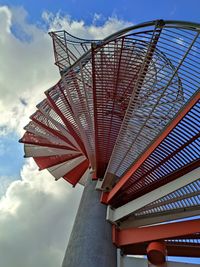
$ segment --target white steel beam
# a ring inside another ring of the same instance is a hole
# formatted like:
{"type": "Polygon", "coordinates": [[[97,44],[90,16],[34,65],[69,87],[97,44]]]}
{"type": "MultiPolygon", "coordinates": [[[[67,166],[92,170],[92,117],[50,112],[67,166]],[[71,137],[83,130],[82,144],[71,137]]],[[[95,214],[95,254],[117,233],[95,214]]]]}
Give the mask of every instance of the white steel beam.
{"type": "Polygon", "coordinates": [[[165,213],[161,213],[154,215],[138,216],[140,217],[134,216],[135,215],[129,217],[127,220],[120,222],[119,227],[121,229],[129,228],[134,227],[138,227],[156,224],[158,223],[167,222],[171,221],[178,220],[191,217],[198,216],[200,215],[200,207],[199,205],[197,206],[192,208],[188,208],[176,209],[170,212],[165,213]]]}
{"type": "Polygon", "coordinates": [[[43,146],[28,144],[24,144],[24,147],[25,157],[40,157],[56,155],[65,155],[69,154],[73,155],[80,154],[80,151],[69,150],[67,149],[63,149],[51,147],[43,146]]]}
{"type": "Polygon", "coordinates": [[[87,180],[88,176],[89,178],[90,173],[90,169],[88,168],[83,175],[79,181],[79,185],[80,184],[84,186],[85,186],[85,184],[87,180]]]}
{"type": "Polygon", "coordinates": [[[200,178],[200,167],[199,167],[194,170],[180,177],[175,180],[164,185],[134,200],[133,200],[126,204],[122,206],[115,209],[113,209],[109,206],[108,205],[107,214],[107,220],[111,221],[112,222],[116,222],[124,217],[125,217],[131,214],[145,206],[161,198],[166,195],[171,193],[187,185],[188,184],[197,180],[200,178]]]}
{"type": "Polygon", "coordinates": [[[102,191],[102,186],[103,180],[97,180],[96,186],[95,189],[98,190],[102,191]]]}
{"type": "Polygon", "coordinates": [[[57,180],[62,177],[73,169],[80,164],[86,159],[85,156],[81,156],[74,159],[67,161],[66,162],[55,165],[49,168],[47,168],[48,170],[55,178],[57,180]]]}

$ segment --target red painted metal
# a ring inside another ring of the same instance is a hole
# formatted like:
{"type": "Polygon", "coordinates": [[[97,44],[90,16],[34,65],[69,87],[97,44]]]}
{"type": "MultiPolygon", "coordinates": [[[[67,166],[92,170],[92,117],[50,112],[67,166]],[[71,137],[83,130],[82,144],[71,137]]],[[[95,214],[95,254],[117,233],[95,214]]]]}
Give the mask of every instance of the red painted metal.
{"type": "Polygon", "coordinates": [[[130,58],[125,50],[123,53],[124,37],[115,43],[111,42],[109,45],[110,47],[104,49],[104,52],[100,51],[98,46],[96,50],[93,46],[92,57],[93,62],[92,66],[93,70],[94,110],[95,132],[96,157],[97,173],[98,178],[103,176],[112,152],[114,144],[118,134],[122,121],[131,93],[129,89],[129,83],[134,82],[133,78],[137,75],[139,69],[129,69],[129,72],[125,71],[125,68],[130,58]],[[119,80],[125,83],[123,89],[121,86],[119,80]],[[109,55],[105,49],[111,50],[109,55]],[[114,84],[113,83],[114,78],[116,80],[114,84]]]}
{"type": "Polygon", "coordinates": [[[63,178],[64,179],[74,186],[78,183],[82,176],[85,172],[89,166],[89,161],[87,160],[85,160],[73,169],[64,175],[63,178]]]}
{"type": "Polygon", "coordinates": [[[102,194],[101,192],[100,202],[103,204],[107,204],[107,202],[108,192],[103,192],[102,194]]]}
{"type": "Polygon", "coordinates": [[[54,142],[50,142],[49,139],[39,136],[29,132],[25,132],[24,136],[19,140],[19,142],[27,144],[31,144],[36,145],[45,146],[57,148],[66,149],[74,151],[74,149],[70,146],[65,145],[57,143],[55,144],[54,142]]]}
{"type": "Polygon", "coordinates": [[[92,60],[94,101],[94,111],[95,133],[96,159],[97,177],[103,177],[111,155],[126,111],[131,97],[136,99],[142,86],[155,50],[162,28],[160,28],[152,38],[151,43],[144,55],[142,51],[140,56],[134,54],[134,50],[138,49],[133,40],[131,44],[129,39],[124,37],[120,38],[114,42],[107,43],[99,49],[99,46],[95,49],[93,45],[92,50],[92,60]],[[129,50],[124,48],[127,46],[132,44],[132,48],[129,50]],[[138,83],[139,76],[143,78],[138,83]],[[136,91],[132,90],[136,87],[136,91]]]}
{"type": "Polygon", "coordinates": [[[83,153],[83,154],[87,155],[84,145],[80,137],[80,135],[77,124],[74,119],[74,115],[68,101],[66,101],[66,97],[63,94],[61,88],[61,84],[60,86],[61,80],[60,82],[49,90],[45,92],[47,98],[51,104],[56,113],[59,115],[65,124],[69,132],[74,138],[80,147],[83,153]],[[55,101],[54,98],[58,93],[59,91],[59,97],[60,97],[59,101],[55,101]]]}
{"type": "Polygon", "coordinates": [[[93,181],[98,180],[98,178],[95,171],[92,173],[92,180],[95,180],[93,181]]]}
{"type": "Polygon", "coordinates": [[[200,219],[195,219],[197,220],[192,220],[180,222],[165,224],[145,227],[139,228],[117,229],[115,225],[113,231],[113,243],[117,245],[119,247],[128,245],[154,241],[158,240],[173,239],[186,236],[192,234],[199,233],[200,231],[200,219]]]}
{"type": "Polygon", "coordinates": [[[45,157],[35,157],[34,159],[38,166],[39,166],[39,170],[42,170],[56,165],[61,163],[66,162],[73,159],[78,157],[82,155],[80,154],[72,155],[68,154],[66,155],[60,155],[45,157]]]}
{"type": "Polygon", "coordinates": [[[92,169],[95,170],[95,156],[94,131],[93,102],[92,85],[92,81],[90,81],[91,73],[91,60],[88,60],[86,64],[79,63],[78,67],[78,71],[72,68],[70,71],[64,74],[62,78],[65,90],[62,92],[68,97],[74,116],[74,118],[77,124],[79,131],[82,142],[83,141],[88,158],[89,158],[92,169]]]}
{"type": "Polygon", "coordinates": [[[152,242],[148,245],[147,250],[147,257],[149,261],[153,264],[157,266],[160,265],[164,264],[166,261],[166,254],[167,256],[166,246],[164,242],[152,242]]]}

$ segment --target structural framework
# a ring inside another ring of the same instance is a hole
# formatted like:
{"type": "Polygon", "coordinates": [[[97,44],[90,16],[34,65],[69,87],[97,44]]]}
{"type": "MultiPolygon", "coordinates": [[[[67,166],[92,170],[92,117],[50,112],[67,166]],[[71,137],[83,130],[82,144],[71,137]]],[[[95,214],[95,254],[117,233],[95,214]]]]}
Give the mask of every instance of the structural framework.
{"type": "Polygon", "coordinates": [[[200,257],[200,221],[199,217],[200,213],[200,67],[200,25],[186,22],[157,20],[124,29],[102,40],[88,40],[77,38],[64,31],[51,32],[56,63],[60,70],[61,78],[56,85],[45,92],[46,98],[38,104],[36,112],[30,117],[31,121],[25,128],[26,132],[20,141],[24,143],[25,157],[33,157],[40,169],[47,169],[57,180],[62,178],[74,186],[78,183],[86,184],[81,205],[85,205],[79,210],[64,261],[63,266],[99,266],[112,267],[116,266],[115,260],[109,260],[116,252],[110,252],[104,256],[104,264],[100,259],[94,264],[90,256],[91,252],[75,260],[77,254],[92,244],[92,255],[106,254],[105,250],[116,251],[112,243],[125,255],[146,255],[151,263],[158,265],[166,262],[166,255],[171,256],[200,257]],[[85,240],[79,231],[84,231],[90,224],[90,231],[84,233],[90,241],[84,241],[79,248],[77,244],[85,240]],[[95,252],[96,243],[104,245],[104,251],[99,249],[95,252]],[[101,237],[111,235],[110,224],[112,225],[112,241],[101,237]],[[99,196],[100,191],[101,196],[98,202],[93,203],[94,198],[99,196]],[[99,209],[108,210],[98,217],[99,209]],[[96,185],[96,191],[90,185],[96,185]],[[107,232],[103,234],[105,227],[107,232]]]}

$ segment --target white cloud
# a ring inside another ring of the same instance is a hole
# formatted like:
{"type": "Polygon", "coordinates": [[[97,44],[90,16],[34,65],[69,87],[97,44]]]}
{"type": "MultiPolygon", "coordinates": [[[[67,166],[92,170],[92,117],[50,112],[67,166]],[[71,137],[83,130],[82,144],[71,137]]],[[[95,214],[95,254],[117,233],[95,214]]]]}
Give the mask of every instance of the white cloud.
{"type": "MultiPolygon", "coordinates": [[[[11,17],[11,13],[9,9],[7,8],[9,7],[3,6],[1,7],[0,8],[0,14],[1,12],[0,20],[0,24],[2,28],[1,29],[4,34],[6,33],[10,33],[11,19],[12,15],[11,17]]],[[[3,37],[5,36],[1,36],[1,38],[3,37]]]]}
{"type": "Polygon", "coordinates": [[[53,31],[57,30],[64,29],[73,35],[85,39],[102,39],[119,30],[129,26],[133,24],[132,23],[118,19],[116,16],[109,17],[106,21],[105,18],[100,14],[94,14],[94,18],[93,23],[92,25],[86,25],[84,21],[82,20],[78,21],[76,20],[72,20],[69,15],[63,16],[62,17],[60,13],[54,14],[50,12],[43,12],[43,13],[42,17],[49,27],[48,26],[49,31],[53,31]],[[96,21],[100,19],[101,19],[101,16],[105,22],[100,26],[95,25],[96,21]]]}
{"type": "Polygon", "coordinates": [[[5,127],[9,130],[16,130],[21,134],[24,125],[27,123],[29,115],[33,112],[37,103],[44,97],[43,92],[57,81],[59,77],[56,68],[53,64],[53,57],[51,41],[46,32],[34,25],[30,25],[26,23],[26,13],[22,8],[16,9],[11,13],[11,10],[5,7],[0,7],[0,20],[3,24],[6,30],[1,32],[0,39],[0,48],[1,52],[0,57],[0,96],[0,109],[1,117],[0,126],[5,127]],[[11,30],[15,24],[16,28],[12,29],[16,31],[20,30],[25,34],[30,35],[30,41],[24,41],[17,38],[11,30]],[[24,99],[27,103],[27,105],[22,105],[20,99],[24,99]]]}
{"type": "MultiPolygon", "coordinates": [[[[55,83],[59,78],[58,72],[56,68],[53,64],[54,61],[51,40],[46,30],[59,29],[63,28],[76,36],[92,39],[99,39],[129,25],[129,23],[113,18],[109,18],[102,26],[90,25],[85,25],[84,21],[77,21],[70,18],[70,16],[63,16],[46,12],[43,13],[44,25],[36,25],[27,23],[26,18],[26,11],[22,8],[18,8],[10,9],[4,6],[0,8],[0,21],[1,25],[0,44],[0,112],[1,116],[0,125],[0,134],[5,135],[9,131],[13,131],[21,136],[23,127],[28,122],[28,118],[35,110],[35,105],[44,98],[43,92],[55,83]]],[[[56,182],[54,180],[47,171],[38,172],[36,167],[32,160],[28,160],[22,169],[20,179],[13,182],[9,185],[5,195],[0,199],[0,258],[1,266],[6,267],[30,267],[34,266],[41,267],[61,266],[61,262],[63,258],[66,245],[72,225],[82,190],[80,187],[73,189],[63,180],[56,182]]],[[[9,177],[2,177],[2,184],[4,179],[8,183],[9,177]]],[[[94,18],[94,22],[101,17],[99,15],[94,18]]]]}
{"type": "Polygon", "coordinates": [[[2,266],[29,267],[36,266],[41,267],[46,266],[50,267],[61,266],[61,264],[69,235],[80,198],[82,190],[80,185],[76,189],[72,189],[63,179],[56,182],[46,171],[38,172],[37,168],[32,160],[28,160],[22,170],[21,175],[22,180],[14,181],[9,187],[5,195],[0,202],[0,257],[2,266]]]}
{"type": "Polygon", "coordinates": [[[27,122],[29,116],[35,111],[35,106],[40,100],[44,98],[43,92],[55,83],[59,78],[58,72],[54,66],[53,51],[50,37],[48,36],[47,31],[60,29],[64,29],[76,36],[92,39],[101,39],[122,28],[129,26],[130,23],[119,20],[115,17],[108,18],[103,25],[99,26],[93,25],[86,26],[83,20],[79,21],[73,20],[68,16],[61,16],[59,13],[55,14],[48,12],[43,13],[44,24],[47,29],[32,24],[28,24],[26,20],[27,14],[23,8],[16,8],[11,10],[4,6],[0,8],[0,15],[1,29],[3,27],[0,37],[0,48],[1,52],[0,57],[0,92],[1,96],[0,103],[0,110],[1,116],[0,127],[6,126],[6,130],[14,130],[21,134],[23,127],[27,122]],[[22,98],[28,105],[22,105],[22,98]],[[17,39],[16,35],[21,37],[17,39]]]}
{"type": "Polygon", "coordinates": [[[1,52],[0,57],[0,93],[1,97],[0,102],[0,110],[1,116],[0,127],[5,127],[9,130],[14,130],[21,134],[23,127],[27,122],[29,117],[34,111],[37,103],[44,98],[43,92],[55,83],[59,78],[58,72],[54,64],[53,52],[51,40],[47,32],[53,30],[64,29],[76,36],[92,39],[100,39],[120,29],[130,25],[130,23],[119,20],[115,17],[108,18],[102,26],[91,25],[87,26],[82,20],[80,21],[73,20],[67,15],[63,17],[59,13],[55,14],[48,12],[43,13],[44,24],[47,29],[32,24],[28,24],[26,20],[27,14],[23,8],[16,8],[11,10],[4,6],[0,8],[0,21],[4,28],[0,36],[0,48],[1,52]],[[27,104],[23,105],[21,100],[27,104]]]}
{"type": "Polygon", "coordinates": [[[0,197],[5,193],[8,187],[13,180],[17,179],[17,177],[13,177],[4,175],[5,176],[0,176],[0,197]],[[13,179],[14,178],[16,179],[13,179]]]}

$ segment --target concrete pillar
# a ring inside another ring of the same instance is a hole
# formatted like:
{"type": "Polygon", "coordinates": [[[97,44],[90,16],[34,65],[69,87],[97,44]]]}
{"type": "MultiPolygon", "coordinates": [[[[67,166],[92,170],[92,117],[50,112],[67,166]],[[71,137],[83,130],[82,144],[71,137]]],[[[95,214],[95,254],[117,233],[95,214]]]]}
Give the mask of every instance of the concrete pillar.
{"type": "Polygon", "coordinates": [[[100,192],[95,190],[96,182],[88,179],[84,189],[80,204],[70,238],[63,262],[62,267],[117,267],[117,251],[115,247],[112,242],[112,236],[111,225],[106,220],[106,206],[100,203],[100,192]]]}

